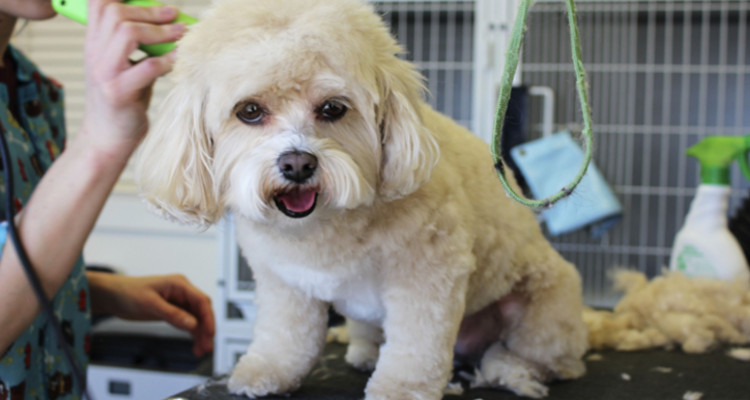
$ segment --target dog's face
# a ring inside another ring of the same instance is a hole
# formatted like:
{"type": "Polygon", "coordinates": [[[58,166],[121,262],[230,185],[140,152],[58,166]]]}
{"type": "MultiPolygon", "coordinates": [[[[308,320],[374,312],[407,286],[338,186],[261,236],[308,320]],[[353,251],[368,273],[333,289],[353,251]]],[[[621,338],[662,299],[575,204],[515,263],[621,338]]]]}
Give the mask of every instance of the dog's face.
{"type": "Polygon", "coordinates": [[[147,199],[174,217],[185,222],[211,224],[222,215],[225,208],[253,221],[300,221],[330,212],[369,206],[376,200],[387,201],[408,195],[427,180],[439,154],[432,134],[423,127],[420,115],[421,80],[412,65],[395,57],[400,50],[377,15],[360,0],[224,0],[202,18],[178,44],[178,58],[173,75],[176,84],[142,147],[136,168],[139,184],[147,199]]]}
{"type": "MultiPolygon", "coordinates": [[[[267,218],[278,212],[289,218],[303,218],[312,214],[317,207],[350,208],[371,203],[375,194],[382,154],[375,124],[374,111],[368,108],[372,101],[350,78],[336,74],[317,54],[289,47],[286,57],[273,65],[253,63],[236,70],[230,67],[225,73],[224,88],[212,91],[217,97],[208,101],[206,112],[220,122],[213,131],[215,178],[219,184],[219,193],[235,212],[250,218],[267,218]],[[252,79],[246,80],[247,71],[252,71],[252,79]]],[[[223,66],[242,65],[243,53],[239,59],[232,54],[220,62],[223,66]]],[[[257,60],[275,50],[268,48],[252,58],[257,60]]]]}

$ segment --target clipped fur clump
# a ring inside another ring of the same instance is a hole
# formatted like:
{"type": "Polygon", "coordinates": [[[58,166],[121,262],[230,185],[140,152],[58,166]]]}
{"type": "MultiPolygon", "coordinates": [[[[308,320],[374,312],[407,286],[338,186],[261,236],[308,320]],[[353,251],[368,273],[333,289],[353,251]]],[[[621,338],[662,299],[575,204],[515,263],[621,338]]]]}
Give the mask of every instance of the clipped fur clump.
{"type": "Polygon", "coordinates": [[[623,270],[615,274],[615,287],[626,294],[612,311],[584,309],[584,320],[589,328],[589,342],[592,349],[611,349],[627,351],[661,347],[666,348],[680,347],[686,353],[703,353],[720,344],[745,344],[750,342],[750,292],[747,284],[739,282],[729,282],[704,278],[690,278],[678,272],[668,272],[649,281],[643,273],[623,270]]]}

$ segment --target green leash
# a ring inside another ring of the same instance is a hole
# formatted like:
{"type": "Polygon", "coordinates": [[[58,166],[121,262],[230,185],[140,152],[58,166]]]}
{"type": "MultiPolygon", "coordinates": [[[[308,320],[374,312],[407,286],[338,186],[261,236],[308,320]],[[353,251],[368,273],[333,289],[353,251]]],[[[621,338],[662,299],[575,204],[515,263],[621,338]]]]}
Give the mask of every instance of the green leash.
{"type": "Polygon", "coordinates": [[[573,64],[575,68],[577,90],[583,117],[584,126],[582,132],[586,145],[584,161],[578,173],[572,182],[553,195],[541,200],[532,200],[516,193],[504,176],[505,164],[501,154],[501,142],[503,125],[509,102],[513,80],[517,67],[529,9],[533,0],[522,0],[512,33],[512,37],[506,56],[506,60],[495,118],[492,139],[492,153],[498,175],[506,192],[510,197],[524,205],[537,209],[550,207],[557,201],[570,195],[583,178],[590,163],[592,156],[593,140],[591,114],[587,91],[588,86],[582,60],[579,33],[577,22],[575,5],[573,0],[566,0],[568,12],[573,64]]]}

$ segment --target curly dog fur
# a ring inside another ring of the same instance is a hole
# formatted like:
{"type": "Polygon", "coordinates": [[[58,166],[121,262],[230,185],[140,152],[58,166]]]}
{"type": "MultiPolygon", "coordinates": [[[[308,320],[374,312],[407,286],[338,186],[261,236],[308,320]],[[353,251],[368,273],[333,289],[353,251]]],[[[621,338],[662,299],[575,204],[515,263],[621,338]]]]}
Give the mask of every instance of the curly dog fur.
{"type": "Polygon", "coordinates": [[[348,319],[351,338],[346,359],[357,368],[374,370],[366,389],[366,399],[439,399],[451,373],[454,354],[477,363],[484,385],[504,387],[524,396],[545,397],[549,380],[581,377],[587,333],[582,317],[581,283],[578,272],[547,243],[532,212],[508,199],[499,183],[486,144],[461,126],[430,108],[424,101],[422,79],[412,64],[397,57],[402,51],[374,10],[360,0],[225,0],[216,3],[180,41],[173,77],[175,84],[141,150],[136,173],[145,198],[165,214],[179,221],[206,226],[215,222],[229,209],[235,216],[239,245],[256,277],[258,310],[253,342],[235,367],[228,384],[232,392],[252,397],[295,390],[319,358],[325,342],[328,306],[332,305],[348,319]]]}

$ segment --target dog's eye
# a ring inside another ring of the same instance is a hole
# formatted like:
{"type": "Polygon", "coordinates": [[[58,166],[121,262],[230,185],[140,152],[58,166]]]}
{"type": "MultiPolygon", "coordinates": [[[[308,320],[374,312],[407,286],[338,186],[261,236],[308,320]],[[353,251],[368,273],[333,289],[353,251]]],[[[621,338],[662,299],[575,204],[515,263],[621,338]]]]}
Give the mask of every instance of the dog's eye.
{"type": "Polygon", "coordinates": [[[343,117],[346,113],[348,109],[345,105],[339,102],[335,101],[326,101],[317,111],[319,117],[325,120],[330,121],[334,121],[339,119],[343,117]]]}
{"type": "Polygon", "coordinates": [[[244,105],[237,111],[236,116],[245,123],[253,125],[261,123],[266,114],[262,108],[256,103],[249,102],[244,105]]]}

